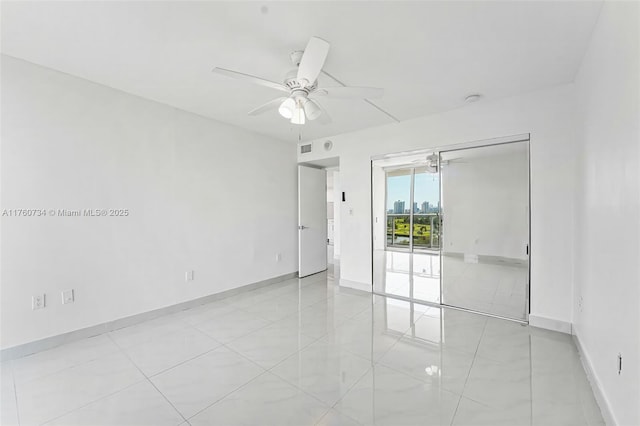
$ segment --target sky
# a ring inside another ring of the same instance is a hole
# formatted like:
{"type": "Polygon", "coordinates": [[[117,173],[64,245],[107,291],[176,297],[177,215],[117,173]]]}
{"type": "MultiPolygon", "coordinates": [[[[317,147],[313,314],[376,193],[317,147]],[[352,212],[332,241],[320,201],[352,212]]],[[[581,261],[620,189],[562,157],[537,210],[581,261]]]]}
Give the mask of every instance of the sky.
{"type": "MultiPolygon", "coordinates": [[[[414,200],[420,209],[422,202],[427,201],[432,205],[437,205],[439,198],[439,189],[438,174],[416,173],[415,180],[415,187],[414,200]]],[[[387,210],[394,208],[394,202],[398,200],[405,201],[405,209],[410,209],[410,197],[411,175],[406,175],[402,176],[392,176],[387,179],[387,210]]]]}

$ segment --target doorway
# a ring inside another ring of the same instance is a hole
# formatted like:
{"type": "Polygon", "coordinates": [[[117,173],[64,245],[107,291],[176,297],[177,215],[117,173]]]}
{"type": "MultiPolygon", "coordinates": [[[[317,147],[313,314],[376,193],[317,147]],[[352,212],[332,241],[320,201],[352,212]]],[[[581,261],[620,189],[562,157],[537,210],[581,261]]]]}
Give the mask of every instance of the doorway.
{"type": "Polygon", "coordinates": [[[339,271],[338,261],[340,250],[340,210],[339,157],[298,164],[298,273],[300,278],[327,271],[329,277],[335,278],[339,271]]]}
{"type": "Polygon", "coordinates": [[[529,213],[529,139],[527,135],[509,140],[490,141],[379,158],[372,161],[372,200],[373,292],[416,302],[452,307],[520,321],[527,321],[529,310],[529,213]]]}

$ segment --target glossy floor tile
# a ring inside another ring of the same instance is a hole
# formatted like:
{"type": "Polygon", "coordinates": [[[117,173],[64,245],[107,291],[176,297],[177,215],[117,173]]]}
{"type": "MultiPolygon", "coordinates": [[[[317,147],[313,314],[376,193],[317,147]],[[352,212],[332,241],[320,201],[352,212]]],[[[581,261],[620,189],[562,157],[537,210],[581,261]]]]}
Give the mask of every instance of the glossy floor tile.
{"type": "Polygon", "coordinates": [[[186,360],[194,358],[219,346],[220,343],[208,336],[200,330],[189,327],[169,332],[150,341],[124,349],[124,351],[132,362],[148,377],[152,376],[170,368],[186,360]]]}
{"type": "Polygon", "coordinates": [[[183,423],[184,419],[152,384],[147,381],[142,381],[121,391],[89,404],[81,408],[47,423],[48,426],[108,426],[112,425],[131,426],[174,426],[183,423]]]}
{"type": "Polygon", "coordinates": [[[345,425],[604,425],[571,336],[461,311],[421,305],[342,288],[334,282],[339,269],[337,264],[330,272],[300,279],[289,280],[101,335],[0,364],[1,425],[12,425],[345,425]]]}
{"type": "Polygon", "coordinates": [[[466,259],[462,255],[446,254],[442,256],[442,299],[445,304],[520,320],[526,319],[529,274],[528,261],[524,259],[517,259],[483,256],[466,259]]]}
{"type": "Polygon", "coordinates": [[[357,381],[372,367],[369,360],[341,350],[325,340],[321,340],[294,354],[273,368],[272,372],[311,395],[328,404],[332,405],[342,398],[357,381]]]}
{"type": "Polygon", "coordinates": [[[271,425],[275,426],[316,424],[324,415],[330,407],[301,390],[269,372],[265,373],[212,406],[188,420],[194,426],[225,425],[271,425]]]}
{"type": "Polygon", "coordinates": [[[335,409],[364,424],[389,425],[432,425],[451,424],[460,396],[445,390],[436,385],[432,386],[405,374],[381,365],[376,365],[336,404],[335,409]]]}
{"type": "Polygon", "coordinates": [[[13,374],[10,362],[2,362],[0,365],[0,425],[10,425],[19,424],[17,404],[13,374]]]}
{"type": "Polygon", "coordinates": [[[123,389],[137,382],[144,380],[144,376],[122,352],[116,352],[86,363],[77,365],[53,374],[41,377],[25,382],[16,384],[16,391],[20,422],[25,425],[40,424],[47,422],[123,389]]]}
{"type": "Polygon", "coordinates": [[[438,253],[412,253],[400,251],[374,250],[374,285],[376,292],[394,295],[435,303],[440,303],[440,257],[438,253]]]}
{"type": "Polygon", "coordinates": [[[188,418],[203,410],[264,372],[262,368],[228,348],[221,347],[182,364],[151,378],[151,382],[162,392],[181,414],[188,418]]]}
{"type": "Polygon", "coordinates": [[[377,293],[381,293],[434,303],[440,303],[441,298],[444,304],[505,317],[522,320],[526,318],[529,269],[525,260],[494,257],[485,257],[465,259],[463,255],[446,254],[441,256],[439,252],[413,252],[385,250],[375,250],[374,255],[374,287],[377,293]]]}

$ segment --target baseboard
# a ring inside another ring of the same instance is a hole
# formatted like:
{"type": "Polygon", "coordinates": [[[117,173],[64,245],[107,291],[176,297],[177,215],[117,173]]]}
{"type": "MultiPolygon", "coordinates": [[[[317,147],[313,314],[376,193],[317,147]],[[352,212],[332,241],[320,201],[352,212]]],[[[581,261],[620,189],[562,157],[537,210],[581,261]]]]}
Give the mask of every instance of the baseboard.
{"type": "Polygon", "coordinates": [[[0,360],[5,361],[18,358],[35,353],[54,348],[67,343],[95,336],[111,331],[130,326],[165,315],[170,314],[229,297],[297,277],[298,271],[253,283],[243,286],[172,305],[141,313],[73,331],[0,350],[0,360]]]}
{"type": "Polygon", "coordinates": [[[529,317],[529,325],[535,327],[555,331],[567,334],[572,334],[572,323],[564,321],[555,319],[531,314],[529,317]]]}
{"type": "Polygon", "coordinates": [[[583,367],[585,371],[596,401],[599,407],[604,420],[607,426],[615,426],[619,424],[616,421],[607,398],[601,390],[600,382],[597,377],[593,368],[590,358],[584,349],[576,332],[575,328],[572,336],[578,350],[583,367]]]}
{"type": "Polygon", "coordinates": [[[341,278],[339,281],[339,285],[343,287],[345,287],[370,293],[372,292],[372,288],[371,284],[370,284],[359,282],[343,279],[341,278]]]}

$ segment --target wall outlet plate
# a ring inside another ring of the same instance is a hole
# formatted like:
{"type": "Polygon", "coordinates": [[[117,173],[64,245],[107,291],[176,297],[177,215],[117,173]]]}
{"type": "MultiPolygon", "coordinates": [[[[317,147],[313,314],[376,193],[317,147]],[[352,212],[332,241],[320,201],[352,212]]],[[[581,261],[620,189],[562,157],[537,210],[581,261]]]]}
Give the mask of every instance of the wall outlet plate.
{"type": "Polygon", "coordinates": [[[185,281],[193,281],[194,279],[194,271],[192,270],[185,272],[185,281]]]}
{"type": "Polygon", "coordinates": [[[45,298],[45,294],[41,294],[33,296],[32,297],[32,310],[43,309],[45,308],[46,304],[45,298]]]}
{"type": "Polygon", "coordinates": [[[62,299],[62,304],[66,304],[73,303],[74,301],[74,290],[72,289],[64,291],[61,293],[62,299]]]}

